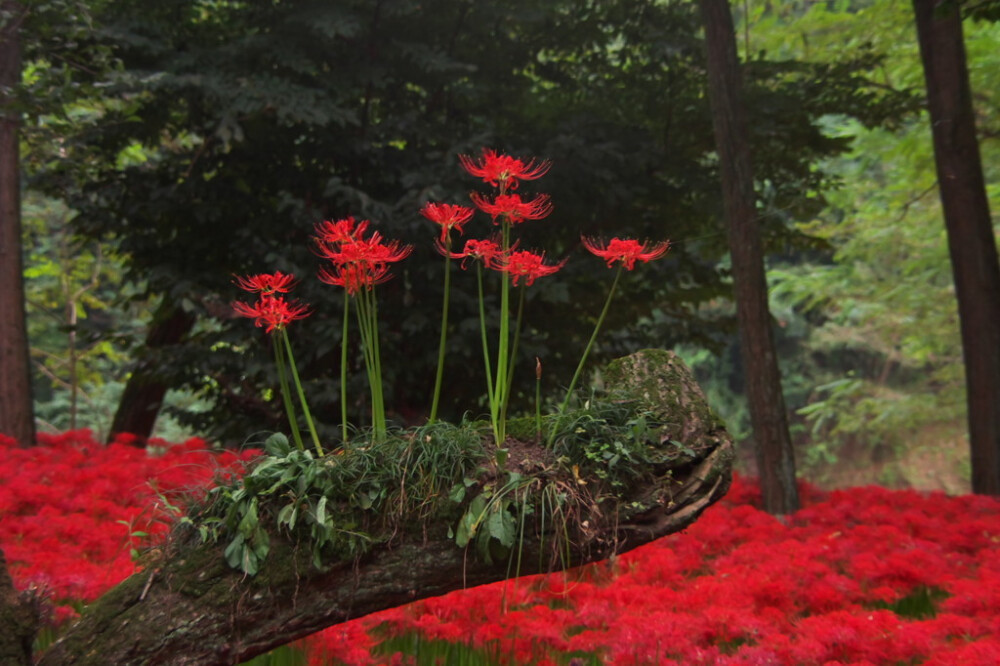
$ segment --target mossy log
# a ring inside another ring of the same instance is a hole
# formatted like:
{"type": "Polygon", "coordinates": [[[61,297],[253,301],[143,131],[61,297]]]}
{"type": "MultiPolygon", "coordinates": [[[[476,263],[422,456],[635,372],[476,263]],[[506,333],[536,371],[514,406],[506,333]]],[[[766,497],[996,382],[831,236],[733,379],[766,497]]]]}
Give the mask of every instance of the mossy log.
{"type": "MultiPolygon", "coordinates": [[[[313,565],[308,550],[277,533],[272,536],[271,552],[256,576],[247,576],[229,567],[223,554],[223,544],[202,544],[194,533],[177,533],[147,566],[98,599],[39,659],[42,666],[81,664],[235,664],[332,625],[419,599],[504,579],[509,573],[506,559],[488,563],[471,549],[460,549],[449,535],[449,520],[430,521],[349,561],[329,563],[320,571],[313,565]]],[[[552,558],[543,534],[528,532],[521,546],[521,575],[600,560],[685,528],[729,489],[733,456],[732,441],[713,414],[687,368],[670,352],[644,351],[612,363],[604,375],[607,387],[639,403],[656,417],[663,457],[638,483],[616,495],[602,491],[602,500],[575,514],[571,540],[561,548],[562,557],[552,558]]],[[[523,467],[521,474],[534,473],[524,457],[534,455],[523,446],[512,447],[508,464],[523,467]]],[[[601,479],[569,478],[582,487],[601,487],[601,479]]]]}

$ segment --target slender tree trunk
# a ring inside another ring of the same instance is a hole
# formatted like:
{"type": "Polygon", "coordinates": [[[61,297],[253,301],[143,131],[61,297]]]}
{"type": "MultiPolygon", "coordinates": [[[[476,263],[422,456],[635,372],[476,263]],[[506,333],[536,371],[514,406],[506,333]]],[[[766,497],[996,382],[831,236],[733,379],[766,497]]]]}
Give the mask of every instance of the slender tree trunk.
{"type": "Polygon", "coordinates": [[[193,327],[196,319],[170,301],[165,299],[155,313],[146,338],[144,352],[150,356],[140,363],[129,378],[118,406],[109,434],[109,442],[117,433],[129,433],[137,436],[136,445],[143,446],[152,432],[164,398],[169,387],[162,379],[157,369],[158,365],[157,352],[167,346],[179,343],[193,327]]]}
{"type": "Polygon", "coordinates": [[[701,8],[706,34],[709,93],[721,173],[724,207],[729,226],[729,239],[743,363],[746,371],[746,385],[765,510],[773,514],[789,514],[799,507],[795,476],[795,465],[769,313],[763,251],[756,209],[750,149],[733,23],[727,0],[701,0],[701,8]]]}
{"type": "Polygon", "coordinates": [[[958,304],[965,366],[973,493],[1000,495],[1000,266],[984,180],[972,104],[959,3],[933,0],[914,0],[917,34],[924,68],[940,195],[943,208],[958,304]]]}
{"type": "Polygon", "coordinates": [[[21,81],[20,29],[27,11],[22,3],[11,0],[1,0],[0,5],[0,433],[13,437],[23,445],[32,445],[35,439],[29,352],[24,296],[21,239],[19,164],[19,135],[20,115],[14,94],[21,81]]]}

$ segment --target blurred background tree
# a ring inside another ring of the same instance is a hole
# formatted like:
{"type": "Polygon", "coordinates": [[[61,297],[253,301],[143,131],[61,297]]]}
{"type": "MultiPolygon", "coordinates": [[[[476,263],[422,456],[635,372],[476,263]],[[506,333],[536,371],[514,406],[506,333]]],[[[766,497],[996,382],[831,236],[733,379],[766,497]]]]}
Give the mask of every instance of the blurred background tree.
{"type": "MultiPolygon", "coordinates": [[[[68,105],[31,115],[25,133],[28,186],[66,203],[74,232],[121,261],[116,299],[88,306],[88,321],[113,301],[123,316],[111,327],[120,337],[111,375],[164,390],[144,404],[111,408],[157,414],[176,389],[186,391],[179,419],[199,433],[231,444],[282,422],[266,345],[249,322],[231,318],[232,275],[281,269],[304,279],[297,292],[316,312],[291,330],[316,414],[331,438],[337,434],[340,293],[311,279],[318,265],[308,245],[314,222],[351,215],[371,218],[384,234],[416,245],[400,276],[384,286],[387,402],[401,424],[423,419],[435,360],[442,263],[431,247],[435,232],[417,211],[429,199],[461,204],[478,185],[458,168],[456,156],[486,146],[554,161],[553,171],[525,191],[548,192],[557,206],[551,218],[525,226],[525,244],[561,258],[577,250],[579,234],[673,239],[669,259],[629,275],[592,363],[643,346],[684,346],[736,434],[747,431],[739,356],[733,349],[733,308],[698,17],[692,3],[655,1],[509,0],[493,3],[376,1],[211,3],[181,0],[150,4],[113,0],[92,4],[93,26],[75,43],[78,53],[109,53],[107,60],[62,74],[87,96],[86,112],[67,113],[68,105]]],[[[801,413],[792,425],[810,475],[858,445],[866,451],[907,439],[906,428],[962,419],[960,351],[937,202],[926,123],[917,112],[922,82],[910,8],[896,3],[747,3],[734,4],[743,56],[758,198],[769,265],[788,405],[801,413]]],[[[528,330],[522,343],[521,407],[532,397],[534,356],[543,359],[545,390],[555,396],[567,382],[607,288],[607,274],[580,252],[556,278],[538,282],[528,296],[528,330]]],[[[474,280],[455,273],[444,418],[482,412],[474,280]]],[[[997,28],[984,22],[970,26],[966,35],[981,118],[995,119],[997,28]]],[[[351,373],[352,421],[364,422],[363,372],[351,373]]],[[[983,143],[989,183],[996,183],[995,141],[983,143]]],[[[42,72],[45,61],[36,47],[27,62],[42,72]]],[[[489,226],[480,218],[466,234],[481,237],[489,226]]]]}
{"type": "MultiPolygon", "coordinates": [[[[931,446],[964,440],[966,410],[962,350],[946,234],[940,205],[928,119],[923,112],[906,117],[892,127],[865,127],[856,120],[834,115],[825,118],[830,136],[854,137],[851,151],[823,162],[823,169],[840,183],[824,193],[830,205],[818,215],[795,224],[802,232],[829,241],[833,253],[808,257],[771,257],[772,309],[784,320],[786,396],[800,418],[797,425],[806,477],[819,478],[839,460],[855,457],[867,462],[894,459],[932,432],[931,446]]],[[[907,3],[876,2],[872,3],[751,3],[743,28],[752,51],[776,58],[822,58],[837,48],[872,48],[885,54],[876,78],[880,85],[922,92],[924,87],[912,9],[907,3]]],[[[996,211],[999,152],[996,121],[998,114],[998,23],[966,20],[965,34],[988,189],[996,211]]],[[[883,482],[904,482],[901,468],[890,468],[883,482]]],[[[721,372],[710,363],[702,372],[721,372]]]]}

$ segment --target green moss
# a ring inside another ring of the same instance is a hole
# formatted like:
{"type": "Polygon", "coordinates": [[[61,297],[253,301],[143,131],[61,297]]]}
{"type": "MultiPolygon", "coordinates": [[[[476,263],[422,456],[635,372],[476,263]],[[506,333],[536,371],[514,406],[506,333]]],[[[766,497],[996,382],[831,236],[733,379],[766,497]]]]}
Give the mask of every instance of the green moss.
{"type": "MultiPolygon", "coordinates": [[[[719,442],[711,431],[718,423],[686,368],[671,352],[649,350],[611,363],[605,374],[610,393],[557,417],[551,414],[542,420],[543,434],[556,425],[552,449],[541,447],[535,417],[509,419],[507,431],[518,444],[508,443],[509,459],[494,463],[488,428],[476,423],[450,424],[438,422],[373,441],[360,438],[320,459],[290,446],[285,438],[275,435],[264,444],[268,454],[241,480],[215,489],[209,501],[190,520],[206,540],[223,544],[227,564],[252,576],[262,572],[261,585],[274,584],[293,567],[263,569],[274,540],[302,560],[296,566],[322,568],[331,562],[351,560],[377,544],[434,528],[453,529],[460,546],[474,539],[488,560],[495,540],[509,548],[514,527],[527,516],[560,514],[563,521],[589,514],[605,520],[602,502],[621,503],[609,511],[631,516],[665,505],[671,469],[686,467],[719,442]],[[677,431],[689,432],[699,441],[678,441],[677,431]]],[[[187,566],[203,573],[220,564],[191,560],[187,566]]]]}
{"type": "MultiPolygon", "coordinates": [[[[521,417],[517,418],[508,419],[506,429],[508,436],[519,441],[534,441],[538,435],[538,430],[536,421],[534,417],[521,417]]],[[[551,417],[547,416],[543,418],[543,433],[544,431],[544,424],[551,422],[551,417]]]]}

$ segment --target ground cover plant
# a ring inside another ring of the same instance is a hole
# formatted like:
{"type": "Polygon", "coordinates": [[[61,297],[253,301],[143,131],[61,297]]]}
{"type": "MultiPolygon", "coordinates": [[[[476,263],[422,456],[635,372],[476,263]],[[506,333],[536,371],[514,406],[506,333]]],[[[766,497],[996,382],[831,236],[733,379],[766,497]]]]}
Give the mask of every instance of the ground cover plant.
{"type": "MultiPolygon", "coordinates": [[[[987,664],[1000,662],[1000,501],[982,496],[953,497],[868,487],[822,493],[804,485],[804,508],[783,522],[761,511],[754,485],[738,478],[728,496],[682,533],[670,536],[608,562],[558,574],[530,577],[453,593],[333,627],[298,644],[311,664],[358,664],[407,663],[401,653],[462,654],[468,663],[575,663],[648,664],[867,663],[987,664]]],[[[56,625],[151,559],[183,496],[203,492],[209,483],[241,468],[255,453],[213,452],[197,438],[176,446],[157,441],[148,453],[122,444],[100,445],[85,430],[41,437],[40,446],[22,450],[9,440],[0,440],[4,471],[0,485],[0,542],[19,588],[35,587],[50,600],[56,625]]]]}

